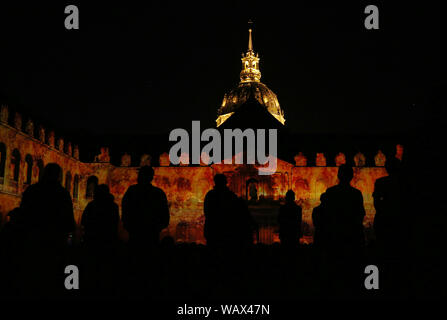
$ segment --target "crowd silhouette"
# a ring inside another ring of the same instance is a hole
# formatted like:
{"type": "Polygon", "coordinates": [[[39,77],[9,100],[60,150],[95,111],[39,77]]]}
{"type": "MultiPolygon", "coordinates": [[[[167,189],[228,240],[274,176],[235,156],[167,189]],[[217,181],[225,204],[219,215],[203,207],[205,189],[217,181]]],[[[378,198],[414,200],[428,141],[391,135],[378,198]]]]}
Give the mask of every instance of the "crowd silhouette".
{"type": "Polygon", "coordinates": [[[154,246],[158,244],[161,230],[168,226],[170,218],[167,198],[165,194],[161,189],[156,187],[151,184],[154,176],[154,169],[148,166],[143,166],[140,170],[138,176],[138,184],[130,186],[124,195],[122,202],[122,218],[124,227],[129,233],[129,242],[131,246],[144,248],[154,246]]]}
{"type": "Polygon", "coordinates": [[[410,194],[399,159],[391,159],[385,164],[389,176],[376,180],[373,197],[376,213],[374,227],[377,241],[366,244],[363,226],[365,211],[361,192],[350,185],[353,175],[353,168],[344,164],[338,168],[338,184],[327,189],[321,196],[320,205],[313,209],[312,218],[315,229],[313,245],[302,245],[302,209],[296,202],[293,190],[288,191],[277,215],[280,243],[269,246],[256,243],[257,225],[245,200],[239,197],[228,188],[225,174],[216,174],[214,178],[215,187],[207,193],[204,200],[204,234],[206,246],[184,243],[176,244],[173,238],[168,236],[160,240],[160,232],[169,225],[170,216],[167,198],[163,190],[152,185],[155,170],[148,166],[141,167],[138,176],[138,183],[129,187],[122,200],[122,216],[107,185],[99,185],[95,188],[93,200],[86,206],[81,219],[81,231],[77,232],[70,195],[61,185],[61,168],[53,163],[47,165],[39,182],[28,187],[24,193],[20,206],[9,213],[7,222],[0,233],[0,285],[1,295],[11,297],[65,297],[69,298],[126,297],[176,298],[183,297],[295,297],[371,297],[372,293],[366,291],[363,286],[362,272],[366,264],[377,264],[386,271],[385,295],[406,294],[395,287],[404,288],[408,275],[395,272],[405,264],[405,254],[408,249],[409,228],[404,221],[410,194]],[[70,264],[79,265],[82,275],[82,291],[67,291],[64,286],[64,267],[70,264]],[[128,232],[128,243],[119,240],[120,226],[128,232]]]}
{"type": "Polygon", "coordinates": [[[102,184],[97,186],[94,192],[94,199],[86,207],[82,215],[81,224],[83,231],[83,239],[86,246],[103,248],[104,247],[114,246],[118,242],[119,212],[119,207],[114,201],[113,195],[111,194],[107,185],[102,184]]]}
{"type": "Polygon", "coordinates": [[[296,204],[295,199],[295,194],[291,189],[286,193],[285,200],[285,204],[280,207],[278,215],[279,232],[279,236],[281,243],[285,246],[291,247],[295,247],[299,244],[299,240],[301,237],[302,211],[302,208],[296,204]]]}
{"type": "Polygon", "coordinates": [[[240,248],[248,245],[253,244],[253,232],[255,228],[255,223],[244,200],[240,198],[227,187],[227,180],[224,174],[216,174],[214,178],[215,187],[206,194],[204,201],[204,213],[205,217],[204,234],[208,246],[230,246],[236,248],[240,248]]]}
{"type": "Polygon", "coordinates": [[[339,183],[336,185],[327,189],[325,193],[321,195],[321,202],[315,215],[318,221],[316,225],[317,232],[325,239],[322,246],[336,250],[336,248],[348,248],[352,249],[362,247],[364,243],[363,221],[365,213],[362,193],[357,189],[351,186],[350,183],[353,177],[353,168],[346,165],[341,165],[338,170],[338,177],[339,183]],[[320,225],[324,226],[320,229],[320,225]]]}

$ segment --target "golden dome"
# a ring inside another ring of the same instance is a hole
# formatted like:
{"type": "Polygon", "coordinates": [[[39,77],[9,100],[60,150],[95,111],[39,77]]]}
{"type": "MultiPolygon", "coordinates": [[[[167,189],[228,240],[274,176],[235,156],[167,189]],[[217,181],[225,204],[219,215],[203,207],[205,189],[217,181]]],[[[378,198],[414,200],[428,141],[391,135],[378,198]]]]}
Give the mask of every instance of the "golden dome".
{"type": "Polygon", "coordinates": [[[216,121],[218,127],[230,117],[232,116],[235,111],[251,98],[253,98],[258,101],[260,105],[266,108],[270,114],[276,118],[283,126],[285,122],[284,113],[279,104],[276,94],[271,91],[266,85],[260,82],[261,74],[259,67],[259,56],[253,52],[251,29],[249,29],[249,39],[248,50],[246,54],[242,54],[242,70],[240,74],[240,82],[238,86],[225,95],[221,106],[218,111],[218,117],[216,121]]]}
{"type": "Polygon", "coordinates": [[[266,108],[277,120],[283,124],[285,123],[284,114],[283,110],[280,107],[276,94],[272,91],[264,84],[260,82],[241,82],[238,86],[225,95],[221,106],[218,111],[217,127],[219,126],[226,120],[241,106],[251,98],[256,99],[260,105],[266,108]]]}

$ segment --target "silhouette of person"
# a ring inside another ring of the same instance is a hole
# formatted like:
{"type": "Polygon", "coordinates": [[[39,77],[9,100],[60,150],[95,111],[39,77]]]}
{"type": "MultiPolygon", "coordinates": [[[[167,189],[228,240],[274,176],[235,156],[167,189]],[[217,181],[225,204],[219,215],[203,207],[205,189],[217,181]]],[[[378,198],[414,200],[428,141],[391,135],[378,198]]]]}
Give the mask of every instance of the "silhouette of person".
{"type": "Polygon", "coordinates": [[[247,240],[250,229],[250,225],[253,225],[251,216],[244,201],[236,196],[227,186],[227,180],[224,174],[216,174],[214,178],[215,187],[207,193],[204,200],[204,212],[205,218],[204,231],[204,235],[209,246],[230,246],[243,243],[247,240]]]}
{"type": "Polygon", "coordinates": [[[44,169],[42,176],[39,182],[30,186],[24,191],[21,202],[19,219],[26,229],[25,243],[18,259],[19,276],[17,282],[21,288],[22,293],[39,296],[56,295],[61,293],[63,280],[66,255],[68,247],[68,236],[75,231],[75,223],[71,198],[69,193],[61,184],[62,171],[59,165],[50,162],[44,169]]]}
{"type": "Polygon", "coordinates": [[[85,292],[94,293],[109,294],[113,293],[116,283],[109,279],[115,279],[117,269],[115,260],[117,251],[118,239],[119,209],[107,185],[102,184],[95,187],[92,201],[88,203],[82,215],[81,224],[84,230],[84,234],[83,238],[84,242],[83,255],[84,258],[82,266],[85,292]]]}
{"type": "Polygon", "coordinates": [[[279,234],[280,240],[282,245],[289,247],[294,247],[298,245],[301,237],[302,210],[302,208],[295,203],[295,194],[292,190],[288,190],[286,194],[285,199],[285,204],[280,207],[278,216],[279,230],[279,234]]]}
{"type": "Polygon", "coordinates": [[[154,171],[152,167],[148,166],[144,166],[140,168],[138,175],[138,183],[129,187],[124,196],[122,202],[122,219],[124,228],[129,232],[129,244],[136,246],[150,247],[158,245],[161,230],[165,228],[169,225],[170,217],[167,199],[166,195],[163,190],[152,185],[152,181],[154,177],[154,171]]]}
{"type": "Polygon", "coordinates": [[[109,247],[113,247],[116,243],[118,239],[119,210],[118,206],[114,201],[114,196],[110,193],[107,185],[102,184],[95,187],[94,198],[86,207],[82,215],[81,224],[84,229],[84,240],[86,245],[90,246],[109,247]]]}
{"type": "Polygon", "coordinates": [[[411,243],[412,239],[412,226],[414,207],[418,205],[418,199],[414,199],[410,183],[406,179],[405,169],[400,160],[394,157],[390,157],[385,161],[385,166],[388,176],[377,179],[375,183],[373,195],[376,212],[373,224],[377,242],[379,267],[383,275],[384,283],[383,288],[386,293],[393,295],[406,296],[412,285],[412,277],[414,277],[408,266],[414,264],[414,254],[417,243],[411,243]]]}
{"type": "Polygon", "coordinates": [[[363,221],[365,214],[363,203],[363,197],[361,192],[349,184],[353,177],[353,168],[345,164],[339,167],[338,174],[339,184],[327,189],[323,197],[324,201],[324,210],[327,217],[329,234],[328,235],[329,244],[333,247],[358,248],[362,247],[364,243],[363,221]]]}
{"type": "Polygon", "coordinates": [[[363,225],[363,221],[365,214],[362,193],[357,189],[351,186],[350,183],[353,177],[353,168],[343,163],[338,170],[338,175],[339,183],[332,187],[328,188],[322,197],[323,201],[321,209],[323,213],[323,227],[327,221],[327,242],[323,250],[327,259],[327,268],[322,269],[322,279],[326,279],[330,290],[337,296],[348,296],[357,295],[363,284],[361,280],[362,274],[363,248],[365,243],[363,225]]]}
{"type": "Polygon", "coordinates": [[[45,246],[56,247],[65,244],[69,233],[73,232],[75,228],[75,224],[72,201],[69,193],[61,184],[62,171],[59,165],[55,163],[49,163],[45,167],[41,178],[39,182],[30,186],[24,191],[20,207],[21,211],[21,219],[32,231],[34,235],[40,240],[45,242],[45,246]]]}
{"type": "Polygon", "coordinates": [[[375,183],[373,195],[376,212],[373,224],[378,244],[383,248],[385,244],[389,246],[401,245],[408,239],[409,231],[405,223],[409,218],[405,216],[406,211],[405,207],[407,203],[406,198],[408,197],[409,191],[401,173],[401,161],[394,157],[386,160],[385,166],[388,176],[377,179],[375,183]]]}

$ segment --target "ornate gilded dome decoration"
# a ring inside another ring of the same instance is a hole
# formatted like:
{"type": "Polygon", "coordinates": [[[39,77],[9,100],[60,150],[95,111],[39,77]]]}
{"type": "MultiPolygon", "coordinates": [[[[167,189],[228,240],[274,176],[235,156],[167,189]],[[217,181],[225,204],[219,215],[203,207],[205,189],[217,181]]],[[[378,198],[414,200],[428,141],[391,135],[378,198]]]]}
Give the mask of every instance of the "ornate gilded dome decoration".
{"type": "Polygon", "coordinates": [[[250,82],[259,82],[261,77],[261,73],[259,69],[259,58],[258,54],[255,55],[252,45],[252,29],[249,29],[249,37],[248,50],[245,56],[242,52],[242,70],[240,76],[241,83],[250,82]]]}
{"type": "Polygon", "coordinates": [[[283,124],[285,123],[284,113],[279,104],[276,94],[271,91],[267,86],[260,82],[261,74],[259,67],[259,56],[253,52],[252,33],[252,29],[249,29],[248,51],[244,54],[242,54],[242,70],[240,74],[240,82],[238,86],[225,95],[221,106],[218,111],[218,117],[216,121],[218,127],[234,114],[234,112],[250,98],[252,97],[268,110],[270,114],[283,124]]]}

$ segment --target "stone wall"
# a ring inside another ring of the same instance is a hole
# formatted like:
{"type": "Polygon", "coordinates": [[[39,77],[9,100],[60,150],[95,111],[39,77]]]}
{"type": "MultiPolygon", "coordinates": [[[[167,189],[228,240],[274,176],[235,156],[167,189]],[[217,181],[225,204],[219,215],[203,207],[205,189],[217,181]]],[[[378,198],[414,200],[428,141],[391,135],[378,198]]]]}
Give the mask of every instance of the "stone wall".
{"type": "MultiPolygon", "coordinates": [[[[320,203],[320,196],[327,188],[337,184],[337,167],[325,167],[325,159],[314,167],[306,167],[307,159],[300,153],[295,160],[295,165],[278,159],[276,172],[272,175],[259,175],[257,166],[253,165],[219,164],[195,166],[170,166],[167,154],[161,156],[159,167],[154,167],[155,173],[154,184],[166,191],[171,213],[171,224],[162,234],[168,234],[180,241],[194,241],[203,243],[203,201],[206,194],[213,186],[213,176],[217,173],[224,173],[228,178],[229,186],[237,195],[249,200],[254,210],[266,203],[261,209],[274,215],[287,190],[291,189],[295,192],[297,202],[303,207],[303,220],[306,225],[306,236],[310,237],[313,229],[311,218],[312,209],[320,203]]],[[[63,141],[62,137],[55,137],[54,131],[45,135],[45,129],[40,126],[38,134],[34,134],[33,127],[28,123],[25,132],[22,131],[21,117],[16,115],[14,125],[9,124],[4,114],[8,110],[3,107],[0,119],[0,156],[3,163],[0,167],[0,212],[3,223],[7,213],[20,204],[21,195],[28,185],[37,182],[42,167],[51,162],[59,163],[63,170],[62,184],[68,188],[73,199],[76,220],[79,224],[83,209],[91,199],[88,189],[88,183],[92,177],[96,177],[99,184],[107,184],[115,197],[115,201],[121,206],[122,197],[129,186],[137,182],[138,167],[129,167],[128,154],[121,167],[111,166],[107,148],[102,148],[94,163],[86,163],[79,161],[79,148],[63,141]]],[[[364,157],[360,154],[356,155],[355,164],[355,173],[352,185],[362,191],[367,216],[364,223],[367,228],[371,225],[375,213],[372,196],[375,180],[386,175],[383,154],[379,151],[375,159],[376,167],[364,167],[364,157]]],[[[339,154],[337,165],[345,162],[344,155],[339,154]]],[[[319,153],[315,157],[323,159],[325,154],[319,153]]],[[[403,146],[398,146],[400,158],[403,146]]]]}
{"type": "Polygon", "coordinates": [[[3,218],[6,214],[20,203],[20,196],[29,184],[37,183],[43,167],[50,162],[58,163],[63,169],[62,183],[65,186],[67,182],[71,185],[67,186],[73,197],[74,185],[74,181],[78,179],[78,197],[73,199],[76,215],[78,219],[82,209],[86,203],[82,196],[85,192],[85,185],[84,180],[87,173],[91,171],[88,165],[81,162],[77,159],[67,153],[36,138],[27,133],[22,132],[19,128],[10,126],[8,123],[0,122],[0,155],[2,162],[0,168],[0,212],[3,218]]]}

